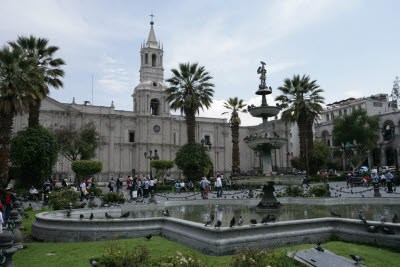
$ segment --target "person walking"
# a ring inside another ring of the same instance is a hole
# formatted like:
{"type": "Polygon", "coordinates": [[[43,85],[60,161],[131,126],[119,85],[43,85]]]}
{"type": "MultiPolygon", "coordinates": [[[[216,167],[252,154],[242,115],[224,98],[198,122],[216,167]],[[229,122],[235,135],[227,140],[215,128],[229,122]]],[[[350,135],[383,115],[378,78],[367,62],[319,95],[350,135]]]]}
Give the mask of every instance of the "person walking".
{"type": "Polygon", "coordinates": [[[142,186],[143,188],[143,183],[141,179],[142,178],[138,178],[137,185],[137,195],[143,197],[143,193],[142,186]]]}
{"type": "Polygon", "coordinates": [[[326,170],[324,170],[322,174],[323,179],[323,183],[326,184],[328,183],[328,174],[326,170]]]}
{"type": "Polygon", "coordinates": [[[306,175],[305,177],[304,175],[303,180],[301,186],[302,188],[304,184],[305,185],[308,187],[309,185],[307,179],[306,175]]]}
{"type": "Polygon", "coordinates": [[[218,175],[216,181],[217,197],[222,197],[222,183],[220,175],[218,175]]]}
{"type": "Polygon", "coordinates": [[[115,184],[115,182],[112,176],[111,179],[109,182],[108,186],[110,190],[110,192],[113,192],[115,184]]]}
{"type": "Polygon", "coordinates": [[[206,179],[204,176],[200,182],[200,189],[202,198],[205,198],[207,183],[206,179]]]}
{"type": "Polygon", "coordinates": [[[147,177],[147,180],[145,177],[144,182],[144,197],[148,197],[149,193],[149,189],[150,185],[147,177]]]}

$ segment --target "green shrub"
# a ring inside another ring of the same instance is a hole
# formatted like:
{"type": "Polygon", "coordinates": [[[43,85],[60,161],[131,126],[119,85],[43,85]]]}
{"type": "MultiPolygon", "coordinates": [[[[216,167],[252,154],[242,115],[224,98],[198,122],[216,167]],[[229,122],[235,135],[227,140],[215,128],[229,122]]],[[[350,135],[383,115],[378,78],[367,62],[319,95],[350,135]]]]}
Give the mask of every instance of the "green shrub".
{"type": "Polygon", "coordinates": [[[72,206],[77,206],[77,201],[79,197],[79,193],[76,191],[72,189],[64,189],[57,192],[53,192],[49,194],[49,205],[51,205],[55,210],[64,209],[65,207],[70,205],[71,202],[72,206]]]}
{"type": "Polygon", "coordinates": [[[151,265],[151,258],[149,254],[148,250],[145,246],[141,245],[134,248],[128,248],[126,244],[121,243],[121,241],[117,240],[113,240],[106,246],[102,252],[98,261],[100,266],[111,267],[139,266],[147,266],[151,265]]]}
{"type": "Polygon", "coordinates": [[[123,195],[119,193],[113,192],[108,192],[101,197],[103,202],[106,203],[116,204],[117,203],[121,204],[125,203],[125,199],[123,195]]]}
{"type": "Polygon", "coordinates": [[[161,185],[157,185],[157,192],[165,192],[172,191],[173,189],[173,185],[164,185],[164,186],[160,184],[161,185]]]}
{"type": "Polygon", "coordinates": [[[154,261],[153,266],[169,266],[174,267],[183,266],[198,267],[205,266],[207,265],[203,264],[201,260],[199,259],[194,255],[188,252],[180,253],[182,252],[176,251],[176,255],[163,257],[154,261]]]}
{"type": "Polygon", "coordinates": [[[285,188],[285,193],[282,194],[282,196],[289,197],[303,197],[303,190],[298,186],[289,186],[285,188]]]}
{"type": "Polygon", "coordinates": [[[309,191],[307,193],[308,196],[313,197],[330,197],[330,192],[327,185],[316,185],[312,187],[311,187],[309,191]]]}
{"type": "Polygon", "coordinates": [[[284,251],[266,250],[267,251],[245,248],[247,249],[237,251],[236,255],[233,256],[229,265],[230,267],[234,267],[263,266],[272,266],[276,267],[291,266],[294,264],[294,261],[286,255],[284,251]]]}
{"type": "Polygon", "coordinates": [[[78,161],[73,161],[71,165],[72,170],[75,172],[78,179],[81,180],[81,178],[88,178],[97,173],[101,172],[103,165],[101,161],[83,160],[76,160],[78,161]]]}
{"type": "Polygon", "coordinates": [[[90,194],[93,192],[95,196],[100,197],[102,194],[102,190],[99,188],[93,187],[92,185],[88,191],[89,195],[90,194]]]}

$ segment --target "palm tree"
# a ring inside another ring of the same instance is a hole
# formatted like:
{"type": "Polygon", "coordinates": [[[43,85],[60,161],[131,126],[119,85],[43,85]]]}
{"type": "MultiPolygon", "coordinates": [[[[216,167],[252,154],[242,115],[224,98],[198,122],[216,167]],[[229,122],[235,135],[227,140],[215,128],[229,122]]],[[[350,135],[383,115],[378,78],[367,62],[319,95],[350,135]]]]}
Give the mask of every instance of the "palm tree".
{"type": "MultiPolygon", "coordinates": [[[[229,98],[229,100],[224,103],[224,107],[229,110],[231,110],[231,118],[230,118],[232,141],[233,145],[232,150],[232,173],[240,173],[240,161],[239,140],[239,126],[241,123],[239,116],[239,112],[243,112],[246,113],[247,111],[246,109],[242,109],[246,106],[241,98],[240,101],[237,96],[233,98],[229,98]]],[[[222,115],[227,113],[229,112],[223,112],[222,115]]]]}
{"type": "Polygon", "coordinates": [[[311,81],[309,76],[303,75],[301,78],[300,75],[294,75],[292,79],[288,78],[284,80],[284,85],[278,88],[282,94],[275,98],[276,101],[280,101],[282,104],[281,106],[287,109],[282,112],[282,119],[291,122],[296,122],[298,126],[299,132],[298,131],[300,142],[300,156],[306,168],[308,175],[309,167],[308,160],[313,148],[313,122],[316,120],[323,109],[321,105],[324,103],[324,99],[320,94],[324,91],[316,84],[316,80],[311,81]]]}
{"type": "MultiPolygon", "coordinates": [[[[19,36],[16,42],[9,42],[10,46],[14,48],[18,48],[25,52],[26,56],[33,59],[37,67],[43,69],[44,75],[44,83],[38,86],[43,97],[46,97],[49,93],[49,85],[57,89],[63,86],[63,82],[59,79],[64,76],[64,71],[60,67],[66,63],[60,58],[54,58],[54,54],[60,49],[56,46],[48,46],[48,39],[42,38],[37,38],[31,35],[30,37],[19,36]]],[[[29,104],[29,109],[28,128],[35,128],[39,126],[39,116],[42,98],[37,98],[29,104]]]]}
{"type": "Polygon", "coordinates": [[[196,112],[199,113],[200,108],[204,111],[204,107],[209,108],[212,102],[213,91],[214,84],[210,82],[212,78],[206,70],[204,66],[199,66],[197,62],[193,64],[187,63],[179,63],[179,70],[175,69],[172,69],[173,76],[165,81],[170,82],[170,86],[166,91],[168,94],[167,100],[170,104],[170,108],[174,110],[179,110],[185,114],[187,129],[188,142],[195,142],[195,135],[196,121],[195,116],[196,112]]]}
{"type": "Polygon", "coordinates": [[[8,168],[9,148],[13,123],[13,118],[16,113],[26,111],[30,101],[37,98],[42,97],[36,85],[43,82],[43,70],[36,67],[32,59],[27,59],[25,53],[19,49],[11,49],[5,45],[0,51],[0,185],[6,185],[8,177],[8,168]]]}

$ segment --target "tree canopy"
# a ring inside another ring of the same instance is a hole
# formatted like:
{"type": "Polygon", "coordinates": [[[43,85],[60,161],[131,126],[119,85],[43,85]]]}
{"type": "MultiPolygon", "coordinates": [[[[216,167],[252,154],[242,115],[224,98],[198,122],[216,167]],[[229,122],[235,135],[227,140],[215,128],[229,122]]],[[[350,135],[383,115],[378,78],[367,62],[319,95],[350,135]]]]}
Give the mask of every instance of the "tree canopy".
{"type": "Polygon", "coordinates": [[[168,170],[174,167],[174,161],[172,160],[151,160],[150,163],[151,168],[153,168],[157,171],[156,172],[155,178],[164,180],[163,179],[165,175],[168,170]]]}
{"type": "Polygon", "coordinates": [[[377,145],[379,129],[379,116],[375,116],[369,117],[365,109],[356,109],[350,114],[345,115],[334,120],[333,137],[333,144],[338,147],[341,147],[345,154],[346,158],[350,160],[350,163],[354,169],[358,168],[366,159],[368,150],[376,146],[377,145]]]}
{"type": "Polygon", "coordinates": [[[194,142],[190,142],[181,147],[181,148],[176,154],[175,163],[178,167],[178,168],[182,170],[185,176],[190,180],[195,180],[201,178],[202,174],[204,168],[206,174],[212,167],[212,163],[210,155],[206,152],[202,145],[194,142]]]}
{"type": "Polygon", "coordinates": [[[199,66],[198,63],[191,64],[189,63],[179,63],[179,69],[172,69],[173,76],[166,80],[171,85],[166,91],[168,95],[167,100],[169,103],[171,109],[180,111],[185,114],[187,126],[188,142],[195,142],[195,114],[205,107],[208,109],[211,105],[214,92],[213,88],[215,84],[211,83],[212,76],[206,71],[204,66],[199,66]]]}
{"type": "Polygon", "coordinates": [[[71,161],[74,161],[78,159],[85,160],[89,160],[93,159],[96,155],[96,150],[99,146],[100,138],[99,134],[93,121],[91,121],[83,125],[80,129],[76,129],[75,125],[68,125],[54,131],[57,138],[61,142],[61,146],[60,150],[61,154],[71,161]]]}
{"type": "Polygon", "coordinates": [[[10,159],[13,168],[18,168],[17,172],[19,177],[14,178],[20,178],[21,184],[25,187],[30,187],[31,185],[40,186],[42,183],[49,175],[50,161],[51,163],[52,167],[56,164],[58,155],[59,148],[57,140],[50,131],[41,127],[36,128],[29,128],[19,131],[11,141],[10,155],[10,159]]]}

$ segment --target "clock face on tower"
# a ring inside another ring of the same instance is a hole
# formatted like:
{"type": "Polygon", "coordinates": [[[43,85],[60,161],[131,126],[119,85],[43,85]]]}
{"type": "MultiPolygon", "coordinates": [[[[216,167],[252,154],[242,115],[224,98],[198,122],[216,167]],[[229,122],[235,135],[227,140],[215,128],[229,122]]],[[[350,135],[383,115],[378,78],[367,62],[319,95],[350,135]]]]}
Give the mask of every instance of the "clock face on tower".
{"type": "Polygon", "coordinates": [[[155,125],[153,128],[153,131],[157,133],[160,132],[160,126],[159,125],[155,125]]]}

